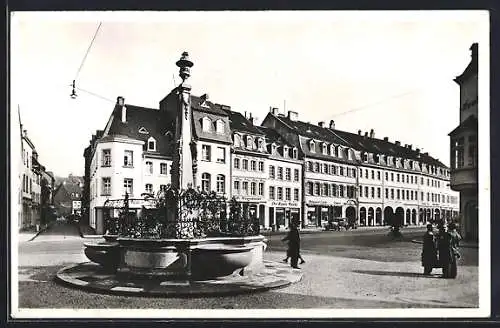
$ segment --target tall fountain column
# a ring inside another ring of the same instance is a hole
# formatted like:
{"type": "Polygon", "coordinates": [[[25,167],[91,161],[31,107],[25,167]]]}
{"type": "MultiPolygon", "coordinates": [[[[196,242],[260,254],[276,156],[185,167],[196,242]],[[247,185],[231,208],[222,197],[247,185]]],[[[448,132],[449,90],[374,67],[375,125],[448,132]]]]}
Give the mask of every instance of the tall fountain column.
{"type": "Polygon", "coordinates": [[[179,75],[182,79],[182,83],[178,86],[176,91],[178,96],[178,109],[176,115],[176,127],[175,138],[176,142],[174,152],[171,175],[172,186],[178,190],[191,188],[195,186],[194,170],[193,163],[196,159],[196,149],[195,145],[192,141],[192,120],[191,97],[190,98],[191,86],[186,82],[190,75],[190,69],[194,64],[189,60],[189,56],[187,52],[183,52],[180,60],[176,64],[179,68],[179,75]]]}

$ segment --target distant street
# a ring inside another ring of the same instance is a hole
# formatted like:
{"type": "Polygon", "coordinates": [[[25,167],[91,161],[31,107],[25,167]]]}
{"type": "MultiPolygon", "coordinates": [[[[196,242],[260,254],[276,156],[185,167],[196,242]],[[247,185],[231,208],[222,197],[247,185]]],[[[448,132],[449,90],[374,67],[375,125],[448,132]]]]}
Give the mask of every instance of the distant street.
{"type": "MultiPolygon", "coordinates": [[[[304,275],[303,281],[285,288],[257,294],[208,298],[153,298],[98,295],[62,286],[53,281],[54,274],[64,265],[88,261],[83,253],[83,243],[89,239],[80,238],[71,225],[60,224],[52,230],[39,235],[34,241],[19,243],[20,307],[87,308],[107,308],[111,307],[128,308],[197,308],[204,309],[227,308],[362,308],[455,307],[476,307],[478,303],[478,249],[463,247],[457,280],[440,279],[436,269],[433,277],[422,277],[420,262],[421,245],[410,241],[414,238],[420,238],[424,228],[406,228],[402,230],[404,237],[401,241],[392,240],[387,234],[389,228],[360,228],[354,231],[301,233],[302,251],[306,263],[301,265],[304,275]]],[[[280,261],[285,255],[285,245],[281,240],[283,234],[268,235],[268,247],[265,257],[270,260],[280,261]]]]}

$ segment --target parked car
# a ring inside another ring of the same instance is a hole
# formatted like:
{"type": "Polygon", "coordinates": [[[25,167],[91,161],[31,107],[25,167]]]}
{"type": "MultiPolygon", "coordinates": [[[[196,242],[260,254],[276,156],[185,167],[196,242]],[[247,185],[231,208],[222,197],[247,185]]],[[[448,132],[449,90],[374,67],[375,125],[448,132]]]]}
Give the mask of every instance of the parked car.
{"type": "Polygon", "coordinates": [[[327,230],[339,231],[342,229],[348,230],[348,224],[346,219],[344,218],[332,218],[334,219],[330,219],[326,225],[324,226],[325,230],[329,231],[327,230]]]}

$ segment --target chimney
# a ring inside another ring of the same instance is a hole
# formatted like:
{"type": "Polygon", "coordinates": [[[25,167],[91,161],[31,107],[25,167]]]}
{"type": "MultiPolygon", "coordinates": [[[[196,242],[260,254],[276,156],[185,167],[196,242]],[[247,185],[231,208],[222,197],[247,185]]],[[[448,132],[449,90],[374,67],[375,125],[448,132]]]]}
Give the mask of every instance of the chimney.
{"type": "Polygon", "coordinates": [[[203,94],[200,98],[200,103],[202,104],[208,100],[209,99],[209,95],[207,94],[203,94]]]}
{"type": "Polygon", "coordinates": [[[253,117],[251,112],[250,111],[248,119],[253,126],[254,123],[254,117],[253,117]]]}
{"type": "Polygon", "coordinates": [[[470,48],[471,52],[471,55],[472,59],[476,59],[478,56],[478,43],[473,43],[470,48]]]}
{"type": "Polygon", "coordinates": [[[247,113],[248,112],[244,111],[244,117],[247,118],[247,113]]]}
{"type": "Polygon", "coordinates": [[[419,153],[420,153],[420,149],[418,148],[416,148],[416,152],[419,153]]]}
{"type": "Polygon", "coordinates": [[[117,105],[120,106],[121,106],[121,119],[122,123],[126,123],[127,119],[126,118],[126,107],[124,105],[124,98],[120,96],[118,97],[117,98],[117,105]]]}
{"type": "Polygon", "coordinates": [[[395,144],[398,146],[402,145],[401,144],[401,142],[399,141],[395,141],[395,144]]]}
{"type": "Polygon", "coordinates": [[[278,113],[278,108],[274,107],[270,107],[270,111],[273,115],[277,115],[278,113]]]}
{"type": "Polygon", "coordinates": [[[360,135],[361,137],[362,131],[360,130],[358,130],[358,135],[360,135]]]}
{"type": "Polygon", "coordinates": [[[370,132],[370,138],[374,138],[375,136],[374,129],[371,129],[370,132]]]}
{"type": "Polygon", "coordinates": [[[294,111],[290,111],[289,109],[288,114],[288,119],[293,120],[291,121],[296,121],[298,118],[298,113],[294,111]]]}
{"type": "Polygon", "coordinates": [[[427,156],[430,154],[427,152],[425,152],[424,155],[427,156]]]}
{"type": "Polygon", "coordinates": [[[331,129],[335,129],[335,124],[334,120],[330,120],[329,128],[331,129]]]}
{"type": "Polygon", "coordinates": [[[365,132],[364,137],[367,138],[368,136],[368,132],[365,132]]]}
{"type": "Polygon", "coordinates": [[[388,137],[384,137],[384,141],[388,142],[389,138],[388,137]]]}
{"type": "Polygon", "coordinates": [[[409,144],[408,147],[411,151],[412,149],[413,151],[412,144],[409,144]]]}
{"type": "Polygon", "coordinates": [[[27,131],[25,128],[23,131],[23,137],[27,138],[28,137],[27,132],[27,131]]]}
{"type": "Polygon", "coordinates": [[[324,123],[326,123],[324,121],[320,121],[319,123],[318,121],[318,126],[322,128],[324,127],[324,123]]]}

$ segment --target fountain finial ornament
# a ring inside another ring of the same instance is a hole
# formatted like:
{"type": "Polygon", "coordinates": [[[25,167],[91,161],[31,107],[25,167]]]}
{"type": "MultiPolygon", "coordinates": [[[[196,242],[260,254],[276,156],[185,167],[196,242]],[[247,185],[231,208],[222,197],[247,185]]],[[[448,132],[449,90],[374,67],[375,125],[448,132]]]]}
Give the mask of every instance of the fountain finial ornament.
{"type": "Polygon", "coordinates": [[[181,56],[180,60],[177,61],[176,64],[180,69],[179,72],[179,76],[182,78],[183,82],[190,76],[190,69],[193,65],[193,62],[189,60],[189,56],[188,52],[184,51],[181,56]]]}

